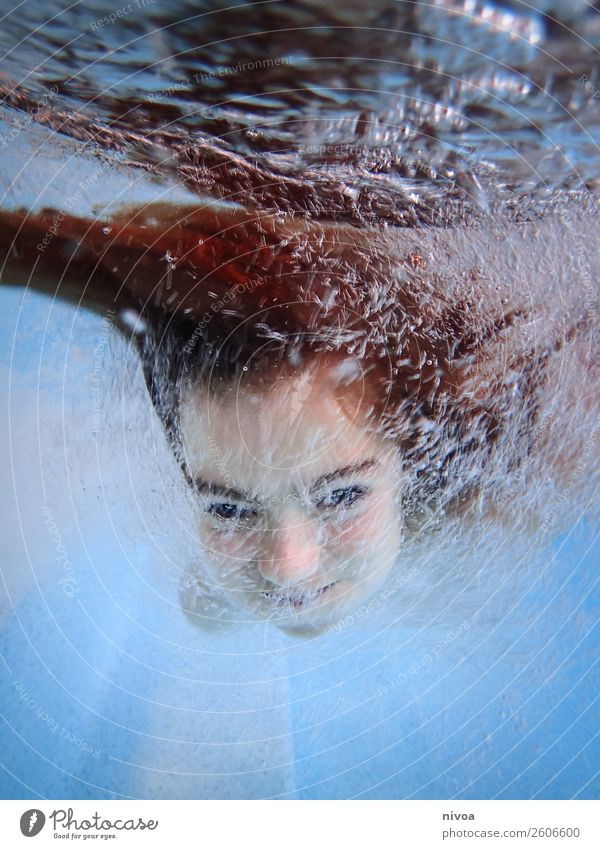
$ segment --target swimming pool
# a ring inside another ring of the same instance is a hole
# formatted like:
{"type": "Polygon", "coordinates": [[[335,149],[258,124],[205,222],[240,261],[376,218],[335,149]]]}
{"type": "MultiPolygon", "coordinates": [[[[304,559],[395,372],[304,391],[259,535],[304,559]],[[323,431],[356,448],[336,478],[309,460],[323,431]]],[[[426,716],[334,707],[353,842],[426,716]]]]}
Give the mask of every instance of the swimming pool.
{"type": "MultiPolygon", "coordinates": [[[[584,456],[571,484],[546,505],[550,533],[543,547],[505,528],[470,541],[442,537],[414,562],[402,555],[384,587],[319,635],[297,637],[240,613],[203,629],[181,609],[180,574],[199,557],[189,496],[148,393],[131,331],[136,315],[59,299],[48,269],[48,287],[8,270],[0,290],[3,469],[0,616],[0,794],[3,798],[592,799],[600,794],[598,519],[594,453],[584,456]]],[[[148,203],[169,188],[168,202],[184,204],[206,192],[227,216],[248,203],[279,220],[323,214],[352,227],[433,229],[445,209],[476,223],[499,205],[519,225],[567,198],[596,202],[600,120],[589,56],[574,43],[598,44],[598,24],[585,4],[490,4],[473,16],[459,3],[376,5],[372,11],[335,7],[323,22],[310,2],[271,9],[269,39],[259,29],[259,11],[248,6],[229,14],[230,39],[223,39],[217,4],[174,4],[168,13],[147,3],[117,12],[105,2],[69,7],[45,1],[43,17],[31,2],[5,21],[2,71],[23,90],[6,92],[1,114],[4,163],[20,160],[18,180],[4,186],[3,210],[27,217],[51,206],[43,251],[30,242],[40,261],[55,251],[63,219],[97,215],[97,231],[70,237],[73,258],[88,250],[103,258],[111,233],[102,233],[107,203],[148,203]],[[58,175],[34,149],[44,133],[88,144],[91,125],[94,158],[57,154],[58,175]],[[564,73],[552,88],[539,51],[549,38],[564,73]],[[309,169],[315,194],[294,181],[299,168],[309,169]],[[126,180],[117,165],[136,170],[139,182],[126,180]],[[570,25],[572,41],[551,40],[570,25]],[[337,37],[345,23],[354,27],[343,43],[337,37]],[[415,101],[428,133],[414,123],[415,101]],[[327,86],[318,74],[326,61],[327,86]],[[355,179],[344,184],[350,163],[355,179]]],[[[120,282],[137,263],[120,249],[112,269],[120,282]]],[[[412,268],[421,271],[422,256],[411,253],[412,268]]]]}

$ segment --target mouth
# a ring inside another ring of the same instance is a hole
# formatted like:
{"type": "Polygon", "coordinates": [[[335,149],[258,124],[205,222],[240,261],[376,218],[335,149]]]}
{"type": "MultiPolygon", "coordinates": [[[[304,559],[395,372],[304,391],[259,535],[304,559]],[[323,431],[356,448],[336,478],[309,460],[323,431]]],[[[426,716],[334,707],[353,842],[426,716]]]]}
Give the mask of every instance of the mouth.
{"type": "Polygon", "coordinates": [[[278,591],[262,592],[261,595],[279,606],[284,605],[288,605],[295,608],[306,607],[313,603],[316,599],[321,597],[329,590],[335,586],[338,582],[334,582],[314,590],[309,590],[298,595],[291,595],[278,591]]]}

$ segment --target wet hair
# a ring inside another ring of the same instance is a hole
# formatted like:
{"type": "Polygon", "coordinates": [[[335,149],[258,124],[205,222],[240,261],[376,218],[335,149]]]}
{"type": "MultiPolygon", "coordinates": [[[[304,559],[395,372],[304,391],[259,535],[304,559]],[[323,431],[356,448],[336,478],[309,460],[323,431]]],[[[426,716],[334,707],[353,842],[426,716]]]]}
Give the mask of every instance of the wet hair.
{"type": "MultiPolygon", "coordinates": [[[[185,473],[180,422],[180,407],[183,399],[192,388],[203,387],[216,397],[243,383],[267,392],[274,384],[276,379],[297,374],[320,358],[338,359],[352,354],[343,347],[337,347],[315,339],[307,329],[296,325],[292,327],[279,310],[272,310],[268,324],[219,316],[212,317],[209,326],[155,308],[144,315],[146,331],[140,342],[140,351],[144,376],[153,405],[162,423],[170,445],[185,473]]],[[[381,396],[376,387],[390,384],[383,377],[386,368],[378,360],[368,357],[360,361],[360,377],[364,380],[369,375],[369,397],[381,396]]],[[[373,405],[373,418],[381,417],[380,405],[373,405]]],[[[340,384],[346,383],[341,373],[340,384]]]]}
{"type": "MultiPolygon", "coordinates": [[[[371,421],[379,433],[397,443],[408,471],[405,499],[406,513],[430,516],[432,511],[459,514],[473,506],[501,505],[504,516],[518,510],[517,490],[523,479],[522,467],[535,476],[535,464],[548,465],[549,446],[568,413],[553,402],[557,381],[564,380],[564,348],[586,329],[576,325],[542,350],[526,350],[511,341],[528,316],[509,312],[499,318],[475,315],[468,304],[449,303],[445,314],[429,323],[437,332],[415,329],[399,349],[383,356],[377,344],[361,349],[360,364],[374,400],[371,421]]],[[[200,385],[216,396],[245,381],[267,391],[279,376],[296,373],[315,358],[339,354],[357,357],[349,336],[325,334],[294,319],[285,309],[274,309],[262,322],[236,315],[214,314],[209,321],[198,322],[157,309],[144,315],[148,327],[140,345],[143,370],[150,395],[176,457],[186,475],[180,423],[180,405],[187,392],[200,385]]],[[[555,462],[554,471],[570,474],[570,456],[575,457],[586,434],[572,438],[571,451],[555,462]]]]}
{"type": "MultiPolygon", "coordinates": [[[[276,379],[296,373],[319,357],[357,357],[351,345],[319,334],[291,320],[285,311],[273,309],[267,320],[260,323],[238,317],[215,315],[205,325],[158,309],[145,315],[147,330],[141,345],[143,370],[152,402],[163,425],[170,445],[187,478],[180,421],[180,404],[191,388],[202,386],[217,397],[244,381],[266,391],[273,386],[276,379]]],[[[453,384],[437,379],[432,393],[434,366],[446,376],[450,371],[450,351],[430,352],[433,359],[423,360],[422,350],[413,338],[400,365],[374,348],[360,356],[361,377],[367,384],[372,405],[369,424],[383,436],[395,440],[411,468],[412,485],[408,496],[414,504],[453,499],[459,504],[473,489],[468,463],[474,462],[480,471],[483,460],[490,454],[499,426],[492,410],[481,404],[466,403],[459,391],[457,372],[453,384]]],[[[467,340],[456,353],[463,358],[469,345],[467,340]]],[[[453,333],[460,334],[460,327],[449,324],[453,333]]]]}

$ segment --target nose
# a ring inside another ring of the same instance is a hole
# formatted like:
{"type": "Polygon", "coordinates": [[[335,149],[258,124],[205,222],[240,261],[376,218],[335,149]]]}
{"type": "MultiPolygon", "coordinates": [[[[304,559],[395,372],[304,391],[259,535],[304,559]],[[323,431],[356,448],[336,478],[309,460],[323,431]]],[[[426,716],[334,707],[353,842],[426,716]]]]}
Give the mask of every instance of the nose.
{"type": "Polygon", "coordinates": [[[281,586],[296,584],[312,576],[319,568],[320,549],[315,521],[309,521],[299,510],[290,509],[278,514],[277,527],[269,532],[258,564],[261,575],[266,579],[281,586]]]}

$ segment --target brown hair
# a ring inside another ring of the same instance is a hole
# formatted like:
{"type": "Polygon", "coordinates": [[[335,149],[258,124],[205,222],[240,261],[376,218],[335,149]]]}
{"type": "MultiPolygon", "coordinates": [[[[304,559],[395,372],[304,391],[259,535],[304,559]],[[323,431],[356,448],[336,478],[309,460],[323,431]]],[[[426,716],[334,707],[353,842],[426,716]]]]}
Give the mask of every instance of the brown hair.
{"type": "MultiPolygon", "coordinates": [[[[235,258],[238,243],[228,230],[229,261],[220,267],[222,276],[245,269],[244,283],[233,284],[212,276],[194,288],[194,302],[185,300],[196,319],[153,311],[143,347],[144,370],[152,398],[174,446],[179,441],[178,404],[182,382],[204,381],[216,393],[245,374],[268,384],[274,369],[336,351],[359,359],[375,392],[374,420],[382,433],[397,442],[411,471],[414,502],[471,503],[485,491],[497,497],[513,475],[535,452],[543,454],[545,439],[537,438],[538,423],[560,374],[563,352],[595,324],[593,310],[586,310],[575,284],[565,288],[557,268],[575,233],[582,241],[589,223],[579,210],[511,230],[509,238],[497,223],[486,228],[438,229],[391,231],[261,221],[253,235],[240,223],[244,240],[263,246],[251,263],[246,252],[235,258]],[[211,295],[220,309],[200,309],[211,295]],[[248,280],[262,281],[249,288],[248,280]]],[[[592,285],[594,242],[584,242],[592,285]]]]}

